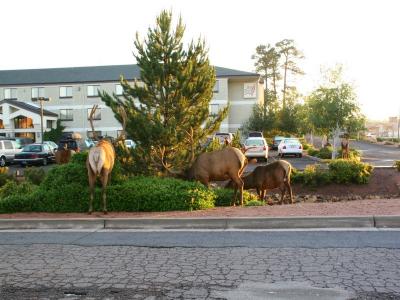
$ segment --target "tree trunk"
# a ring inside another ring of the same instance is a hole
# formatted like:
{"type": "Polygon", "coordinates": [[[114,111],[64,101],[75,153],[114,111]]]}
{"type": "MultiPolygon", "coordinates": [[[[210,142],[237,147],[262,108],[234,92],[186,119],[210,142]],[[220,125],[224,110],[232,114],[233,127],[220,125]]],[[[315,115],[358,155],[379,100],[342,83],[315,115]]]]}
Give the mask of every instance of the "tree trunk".
{"type": "Polygon", "coordinates": [[[287,55],[285,60],[284,69],[284,82],[283,91],[283,95],[282,106],[284,110],[286,106],[286,89],[287,71],[288,55],[287,55]]]}

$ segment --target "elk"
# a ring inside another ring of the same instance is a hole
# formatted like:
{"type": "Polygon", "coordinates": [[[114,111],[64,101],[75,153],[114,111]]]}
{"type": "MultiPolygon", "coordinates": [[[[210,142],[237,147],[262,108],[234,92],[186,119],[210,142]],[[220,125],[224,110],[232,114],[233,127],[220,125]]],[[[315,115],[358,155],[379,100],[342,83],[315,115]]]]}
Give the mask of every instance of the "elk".
{"type": "Polygon", "coordinates": [[[341,145],[342,155],[342,159],[349,159],[349,141],[347,136],[344,136],[344,138],[342,138],[341,145]]]}
{"type": "MultiPolygon", "coordinates": [[[[111,142],[107,140],[103,139],[98,142],[96,146],[90,148],[86,162],[86,166],[88,173],[90,192],[89,209],[88,213],[91,214],[93,210],[93,202],[95,185],[97,176],[99,175],[102,186],[102,190],[103,210],[104,214],[107,214],[106,197],[106,188],[108,183],[111,179],[111,174],[114,164],[116,155],[114,148],[111,142]]],[[[97,139],[97,135],[94,129],[93,122],[93,116],[95,112],[99,105],[94,105],[91,111],[89,118],[93,133],[94,139],[97,139]]],[[[123,128],[122,132],[125,132],[126,120],[126,114],[122,114],[123,124],[123,128]]],[[[117,138],[117,143],[123,136],[121,133],[121,136],[117,138]]]]}
{"type": "Polygon", "coordinates": [[[159,148],[161,163],[165,170],[177,177],[188,180],[193,180],[198,181],[207,187],[211,181],[221,181],[231,179],[235,184],[235,191],[232,203],[234,206],[237,195],[237,191],[239,188],[240,196],[240,205],[243,205],[243,183],[241,176],[247,164],[247,159],[243,153],[239,149],[229,146],[222,149],[210,152],[206,152],[201,154],[194,160],[194,152],[192,148],[192,159],[193,163],[190,168],[182,172],[175,172],[169,169],[171,167],[164,162],[165,148],[159,148]]]}
{"type": "MultiPolygon", "coordinates": [[[[294,202],[293,199],[292,191],[290,183],[290,177],[292,168],[291,164],[283,160],[279,160],[272,163],[263,166],[259,166],[254,169],[255,170],[241,179],[243,179],[244,189],[251,189],[255,188],[260,199],[260,200],[264,200],[267,190],[271,190],[277,188],[279,188],[281,192],[281,197],[280,204],[282,204],[284,199],[285,190],[288,190],[290,197],[290,201],[293,205],[294,202]]],[[[225,186],[229,188],[235,187],[236,183],[231,181],[225,186]]]]}
{"type": "Polygon", "coordinates": [[[57,164],[65,164],[69,162],[71,158],[75,153],[75,151],[67,148],[67,144],[64,144],[63,148],[56,151],[55,156],[55,160],[57,164]]]}

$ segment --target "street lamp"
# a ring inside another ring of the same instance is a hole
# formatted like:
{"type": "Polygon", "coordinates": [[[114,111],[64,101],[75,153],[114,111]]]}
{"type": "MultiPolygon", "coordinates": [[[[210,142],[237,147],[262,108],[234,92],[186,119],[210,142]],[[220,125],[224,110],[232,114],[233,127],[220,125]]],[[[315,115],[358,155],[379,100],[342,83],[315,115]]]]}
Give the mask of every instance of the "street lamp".
{"type": "Polygon", "coordinates": [[[44,132],[43,125],[43,101],[50,101],[50,98],[40,97],[35,97],[31,99],[34,103],[35,102],[39,101],[40,105],[40,109],[41,123],[41,143],[43,143],[43,136],[44,132]]]}

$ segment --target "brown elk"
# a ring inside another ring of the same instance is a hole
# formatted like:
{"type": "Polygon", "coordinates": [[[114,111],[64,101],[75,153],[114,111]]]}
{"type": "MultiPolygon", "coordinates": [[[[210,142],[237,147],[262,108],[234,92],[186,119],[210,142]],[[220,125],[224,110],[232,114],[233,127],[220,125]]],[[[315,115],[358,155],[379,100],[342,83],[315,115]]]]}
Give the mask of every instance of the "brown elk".
{"type": "Polygon", "coordinates": [[[69,162],[71,158],[75,153],[75,151],[67,148],[67,144],[64,144],[63,148],[56,151],[55,156],[55,160],[57,164],[65,164],[69,162]]]}
{"type": "MultiPolygon", "coordinates": [[[[93,202],[95,185],[97,176],[99,175],[102,187],[103,212],[107,214],[106,195],[106,188],[108,183],[111,179],[111,174],[114,164],[116,155],[114,148],[111,142],[104,139],[99,141],[96,145],[89,150],[88,156],[86,161],[86,165],[88,172],[89,185],[90,189],[89,212],[87,213],[91,214],[93,210],[93,202]]],[[[91,125],[94,139],[98,139],[93,125],[93,116],[98,106],[94,105],[91,111],[89,118],[91,125]]],[[[126,114],[123,114],[123,128],[122,132],[126,131],[125,130],[126,120],[126,114]]],[[[117,139],[117,143],[122,136],[122,135],[117,139]]]]}
{"type": "Polygon", "coordinates": [[[342,138],[341,145],[342,155],[342,159],[349,159],[349,141],[347,136],[345,136],[342,138]]]}
{"type": "MultiPolygon", "coordinates": [[[[271,190],[277,188],[279,188],[281,192],[281,197],[280,204],[282,204],[284,199],[285,190],[288,190],[290,198],[290,201],[293,205],[293,196],[291,187],[290,182],[291,171],[292,169],[291,164],[283,160],[279,160],[274,162],[267,165],[261,166],[256,167],[253,172],[243,177],[244,189],[251,189],[255,188],[260,199],[260,200],[264,200],[267,190],[271,190]]],[[[225,187],[235,188],[235,183],[231,181],[225,187]]]]}
{"type": "Polygon", "coordinates": [[[239,188],[240,196],[240,204],[243,205],[243,183],[241,176],[247,164],[247,159],[243,153],[239,149],[229,146],[222,149],[210,152],[206,152],[201,154],[194,160],[194,152],[192,152],[193,163],[190,168],[182,172],[175,172],[171,171],[169,166],[164,163],[164,157],[165,149],[159,149],[160,152],[161,162],[163,166],[167,171],[180,178],[188,180],[197,180],[208,188],[211,181],[221,181],[231,179],[235,184],[235,191],[232,203],[234,206],[237,195],[237,191],[239,188]]]}

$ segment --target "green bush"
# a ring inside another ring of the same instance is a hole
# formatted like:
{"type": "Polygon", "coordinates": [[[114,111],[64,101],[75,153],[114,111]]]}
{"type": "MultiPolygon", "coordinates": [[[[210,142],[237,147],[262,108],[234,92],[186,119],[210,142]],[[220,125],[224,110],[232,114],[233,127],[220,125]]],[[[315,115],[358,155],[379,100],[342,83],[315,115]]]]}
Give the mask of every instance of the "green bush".
{"type": "Polygon", "coordinates": [[[317,165],[307,165],[302,175],[302,181],[305,185],[314,186],[323,185],[327,184],[331,182],[331,177],[328,171],[329,170],[323,170],[320,165],[316,164],[317,165]]]}
{"type": "Polygon", "coordinates": [[[4,173],[0,173],[0,187],[4,186],[8,181],[13,180],[13,177],[11,175],[4,173]]]}
{"type": "Polygon", "coordinates": [[[250,200],[252,201],[248,201],[245,206],[264,206],[265,204],[264,202],[257,200],[250,200]]]}
{"type": "Polygon", "coordinates": [[[332,147],[328,146],[326,147],[321,148],[317,154],[315,155],[319,158],[324,159],[331,159],[332,157],[332,151],[333,151],[332,147]]]}
{"type": "Polygon", "coordinates": [[[25,179],[32,183],[36,185],[39,185],[44,179],[46,174],[43,168],[33,167],[29,167],[24,170],[24,175],[25,179]]]}
{"type": "Polygon", "coordinates": [[[400,160],[396,161],[395,160],[394,166],[400,173],[400,160]]]}
{"type": "Polygon", "coordinates": [[[377,137],[377,141],[379,142],[383,142],[385,140],[383,138],[377,137]]]}
{"type": "MultiPolygon", "coordinates": [[[[109,211],[157,211],[180,210],[190,210],[205,209],[213,207],[216,199],[215,193],[211,190],[209,190],[199,183],[169,178],[136,177],[125,181],[121,184],[110,185],[107,189],[107,207],[109,211]]],[[[88,210],[89,194],[87,183],[76,182],[78,177],[72,177],[69,172],[63,172],[72,180],[62,183],[58,180],[51,181],[47,178],[40,187],[29,191],[24,190],[14,193],[8,192],[0,201],[0,213],[9,213],[21,211],[64,212],[85,212],[88,210]],[[49,185],[45,185],[46,180],[49,185]]],[[[101,210],[101,190],[97,187],[95,196],[94,209],[98,211],[101,210]]],[[[12,190],[15,186],[11,188],[11,184],[7,191],[12,190]]],[[[73,171],[70,167],[68,171],[73,171]]]]}
{"type": "Polygon", "coordinates": [[[28,181],[22,182],[19,184],[17,182],[13,181],[10,180],[0,188],[0,199],[5,198],[12,195],[28,195],[32,193],[37,187],[37,186],[28,181]]]}
{"type": "Polygon", "coordinates": [[[371,165],[354,160],[348,160],[339,159],[329,162],[329,171],[331,175],[333,182],[340,183],[346,183],[344,184],[353,183],[363,184],[367,183],[372,173],[373,169],[371,165]]]}
{"type": "MultiPolygon", "coordinates": [[[[230,206],[233,198],[234,189],[218,188],[217,188],[212,191],[216,194],[215,206],[230,206]]],[[[246,205],[248,201],[258,200],[258,196],[254,194],[244,190],[243,195],[243,204],[246,205]]],[[[236,204],[239,205],[239,192],[238,194],[236,204]]]]}
{"type": "Polygon", "coordinates": [[[309,144],[305,142],[303,143],[302,144],[303,150],[307,150],[313,148],[313,145],[311,144],[309,144]]]}

